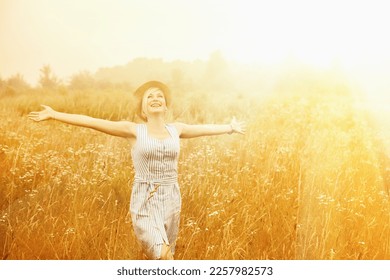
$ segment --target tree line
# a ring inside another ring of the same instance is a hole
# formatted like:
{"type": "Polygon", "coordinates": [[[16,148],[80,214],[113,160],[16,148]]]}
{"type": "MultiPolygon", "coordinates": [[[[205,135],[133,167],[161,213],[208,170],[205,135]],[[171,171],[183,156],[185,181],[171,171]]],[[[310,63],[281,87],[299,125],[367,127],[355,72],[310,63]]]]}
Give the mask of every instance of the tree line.
{"type": "MultiPolygon", "coordinates": [[[[179,60],[168,62],[158,58],[137,58],[124,65],[109,67],[103,67],[99,69],[94,73],[87,71],[81,71],[64,80],[56,76],[50,65],[45,65],[39,70],[40,74],[37,86],[31,86],[24,78],[22,74],[18,73],[6,79],[0,78],[0,96],[10,96],[36,89],[50,91],[57,91],[97,89],[107,89],[118,88],[128,90],[134,89],[140,84],[148,80],[160,80],[165,82],[175,89],[183,89],[187,90],[200,89],[227,90],[235,87],[234,81],[238,79],[239,73],[235,70],[236,66],[227,61],[219,51],[211,53],[207,61],[198,60],[192,61],[185,61],[179,60]]],[[[256,74],[253,70],[251,74],[256,74]]]]}

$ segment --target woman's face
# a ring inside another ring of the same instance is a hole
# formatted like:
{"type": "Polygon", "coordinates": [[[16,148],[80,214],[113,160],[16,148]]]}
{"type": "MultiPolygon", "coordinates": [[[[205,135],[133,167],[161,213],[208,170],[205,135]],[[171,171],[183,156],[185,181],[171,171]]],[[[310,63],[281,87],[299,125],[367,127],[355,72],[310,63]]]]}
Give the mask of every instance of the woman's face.
{"type": "Polygon", "coordinates": [[[165,113],[167,109],[165,97],[163,92],[158,88],[151,88],[146,91],[145,91],[142,102],[142,109],[143,113],[146,117],[151,114],[165,113]]]}

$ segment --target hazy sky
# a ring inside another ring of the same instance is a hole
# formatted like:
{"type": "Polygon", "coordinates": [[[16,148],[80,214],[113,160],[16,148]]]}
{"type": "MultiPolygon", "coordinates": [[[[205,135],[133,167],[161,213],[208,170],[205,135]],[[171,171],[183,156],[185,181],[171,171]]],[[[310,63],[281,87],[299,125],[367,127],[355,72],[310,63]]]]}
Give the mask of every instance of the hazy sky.
{"type": "Polygon", "coordinates": [[[57,76],[65,80],[71,75],[83,70],[95,71],[100,67],[122,65],[137,57],[160,57],[169,61],[177,59],[192,60],[199,58],[206,60],[212,51],[220,50],[226,59],[242,62],[277,63],[290,55],[317,66],[326,66],[336,60],[346,68],[364,71],[380,69],[382,74],[390,69],[390,41],[388,37],[390,22],[387,1],[346,1],[260,0],[98,0],[0,0],[0,77],[4,79],[17,73],[22,74],[26,80],[32,84],[37,82],[40,68],[46,64],[50,65],[57,76]]]}

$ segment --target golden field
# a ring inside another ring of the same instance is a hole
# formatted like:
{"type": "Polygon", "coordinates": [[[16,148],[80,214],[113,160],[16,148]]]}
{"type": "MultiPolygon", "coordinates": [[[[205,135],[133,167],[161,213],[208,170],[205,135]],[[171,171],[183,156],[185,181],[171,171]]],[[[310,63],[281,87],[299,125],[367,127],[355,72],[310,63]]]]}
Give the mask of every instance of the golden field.
{"type": "MultiPolygon", "coordinates": [[[[369,112],[354,107],[358,92],[341,77],[330,72],[322,73],[310,71],[302,73],[288,72],[264,92],[249,91],[216,92],[175,90],[171,119],[189,123],[228,123],[233,115],[248,123],[246,136],[230,135],[182,140],[179,173],[183,206],[175,259],[390,259],[390,205],[389,200],[390,162],[383,143],[379,137],[375,121],[369,112]]],[[[128,212],[133,174],[129,144],[126,140],[52,121],[36,123],[27,119],[28,112],[39,110],[39,104],[46,104],[57,110],[116,120],[134,118],[135,102],[129,92],[121,89],[72,91],[67,89],[48,91],[37,89],[2,97],[0,106],[0,258],[5,259],[137,259],[142,257],[132,230],[131,220],[128,212]]]]}

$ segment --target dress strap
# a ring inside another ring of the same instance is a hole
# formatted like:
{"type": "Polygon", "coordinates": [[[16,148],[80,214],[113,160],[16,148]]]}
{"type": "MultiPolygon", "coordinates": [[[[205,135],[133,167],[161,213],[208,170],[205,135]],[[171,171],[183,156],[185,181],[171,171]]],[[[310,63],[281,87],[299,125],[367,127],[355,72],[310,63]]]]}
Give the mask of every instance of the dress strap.
{"type": "Polygon", "coordinates": [[[146,130],[146,125],[144,124],[137,124],[136,127],[137,134],[137,138],[144,138],[146,130]]]}
{"type": "Polygon", "coordinates": [[[175,125],[173,124],[166,124],[166,127],[172,138],[178,138],[178,133],[175,125]]]}

